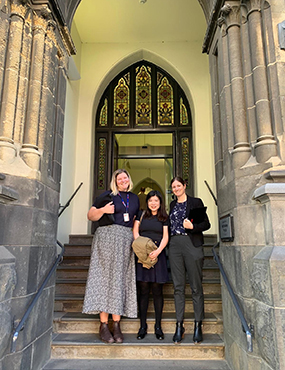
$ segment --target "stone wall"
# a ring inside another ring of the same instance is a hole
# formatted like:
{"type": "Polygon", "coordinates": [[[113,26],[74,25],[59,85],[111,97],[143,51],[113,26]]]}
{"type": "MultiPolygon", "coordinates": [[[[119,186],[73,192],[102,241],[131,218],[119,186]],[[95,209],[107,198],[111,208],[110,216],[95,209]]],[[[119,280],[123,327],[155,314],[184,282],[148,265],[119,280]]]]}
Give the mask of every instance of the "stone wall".
{"type": "Polygon", "coordinates": [[[66,88],[66,72],[69,55],[75,51],[59,7],[55,1],[0,0],[0,171],[0,269],[1,283],[0,300],[0,369],[41,369],[50,356],[54,295],[55,276],[51,278],[26,323],[24,329],[19,334],[15,353],[11,353],[11,344],[13,331],[23,316],[34,296],[56,259],[56,238],[61,166],[62,146],[66,88]]]}
{"type": "Polygon", "coordinates": [[[218,194],[219,216],[233,215],[234,225],[234,242],[221,242],[220,253],[224,267],[245,315],[246,321],[254,326],[253,353],[248,353],[246,337],[226,287],[222,283],[224,328],[227,360],[233,369],[243,370],[247,369],[280,370],[285,368],[285,320],[284,290],[285,268],[285,172],[284,139],[285,117],[285,86],[284,81],[285,59],[284,51],[279,47],[278,32],[278,24],[285,19],[285,7],[283,1],[243,0],[245,1],[225,1],[217,11],[219,15],[212,37],[208,37],[208,49],[211,69],[216,175],[218,194]]]}

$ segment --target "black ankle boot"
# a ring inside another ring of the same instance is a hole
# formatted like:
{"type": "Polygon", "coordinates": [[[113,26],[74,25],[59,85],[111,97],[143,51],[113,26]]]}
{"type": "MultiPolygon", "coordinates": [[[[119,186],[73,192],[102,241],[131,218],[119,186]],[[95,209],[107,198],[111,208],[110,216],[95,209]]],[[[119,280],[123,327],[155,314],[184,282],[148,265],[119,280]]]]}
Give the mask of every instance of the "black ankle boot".
{"type": "Polygon", "coordinates": [[[194,326],[193,342],[195,343],[199,343],[203,341],[202,328],[202,321],[197,322],[196,320],[194,326]]]}
{"type": "Polygon", "coordinates": [[[164,334],[162,330],[161,325],[156,325],[156,323],[154,327],[156,338],[159,340],[163,340],[164,338],[164,334]]]}
{"type": "Polygon", "coordinates": [[[173,337],[173,342],[176,343],[176,344],[181,342],[183,338],[185,329],[184,329],[183,325],[183,321],[181,322],[177,322],[176,325],[176,329],[175,333],[173,337]]]}
{"type": "Polygon", "coordinates": [[[146,337],[147,331],[147,326],[145,327],[140,327],[140,328],[137,335],[137,339],[140,340],[144,339],[145,335],[146,337]]]}

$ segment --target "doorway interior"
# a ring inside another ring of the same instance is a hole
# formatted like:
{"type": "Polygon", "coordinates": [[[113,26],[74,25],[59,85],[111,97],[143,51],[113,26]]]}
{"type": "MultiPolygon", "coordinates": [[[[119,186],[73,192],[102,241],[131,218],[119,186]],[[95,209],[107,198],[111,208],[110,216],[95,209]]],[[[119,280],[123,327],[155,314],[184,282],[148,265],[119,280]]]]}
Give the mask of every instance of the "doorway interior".
{"type": "Polygon", "coordinates": [[[138,195],[142,186],[146,189],[145,194],[152,190],[156,190],[160,191],[165,202],[166,208],[168,210],[171,199],[170,182],[173,176],[174,161],[173,154],[173,133],[114,133],[114,169],[123,168],[130,173],[134,186],[132,191],[138,195]]]}

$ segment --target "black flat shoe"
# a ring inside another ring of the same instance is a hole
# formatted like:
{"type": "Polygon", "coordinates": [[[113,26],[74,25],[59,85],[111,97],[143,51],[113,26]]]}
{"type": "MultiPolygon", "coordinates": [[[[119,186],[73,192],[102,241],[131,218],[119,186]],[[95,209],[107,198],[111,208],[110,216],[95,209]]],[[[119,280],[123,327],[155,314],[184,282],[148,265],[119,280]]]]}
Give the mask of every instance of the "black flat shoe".
{"type": "Polygon", "coordinates": [[[161,327],[156,327],[155,325],[155,334],[157,339],[159,340],[163,340],[164,338],[164,334],[161,327]]]}
{"type": "Polygon", "coordinates": [[[203,341],[202,328],[202,321],[197,322],[196,320],[194,326],[193,342],[195,343],[199,343],[203,341]]]}
{"type": "Polygon", "coordinates": [[[147,332],[147,328],[143,328],[141,327],[138,332],[137,337],[138,340],[140,340],[144,339],[145,335],[146,337],[147,332]]]}
{"type": "Polygon", "coordinates": [[[176,325],[176,329],[175,333],[173,337],[173,342],[176,344],[180,343],[182,340],[184,336],[185,328],[183,326],[183,322],[177,322],[176,325]]]}

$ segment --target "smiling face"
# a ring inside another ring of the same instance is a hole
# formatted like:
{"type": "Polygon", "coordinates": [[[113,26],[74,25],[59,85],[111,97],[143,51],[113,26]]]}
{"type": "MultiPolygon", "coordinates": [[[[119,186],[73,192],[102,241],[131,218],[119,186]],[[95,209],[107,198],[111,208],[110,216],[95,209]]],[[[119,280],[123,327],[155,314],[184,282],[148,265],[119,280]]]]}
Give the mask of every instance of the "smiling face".
{"type": "Polygon", "coordinates": [[[184,185],[180,182],[176,180],[172,183],[172,190],[175,196],[176,194],[177,198],[179,198],[183,196],[185,194],[186,184],[184,185]]]}
{"type": "Polygon", "coordinates": [[[149,198],[148,203],[148,208],[149,208],[153,215],[157,214],[158,209],[159,211],[160,205],[160,200],[157,196],[153,196],[149,198]]]}
{"type": "Polygon", "coordinates": [[[121,173],[117,175],[116,182],[117,187],[118,191],[128,191],[130,184],[130,180],[126,173],[121,173]]]}

